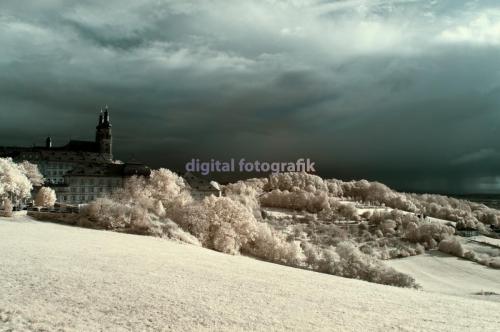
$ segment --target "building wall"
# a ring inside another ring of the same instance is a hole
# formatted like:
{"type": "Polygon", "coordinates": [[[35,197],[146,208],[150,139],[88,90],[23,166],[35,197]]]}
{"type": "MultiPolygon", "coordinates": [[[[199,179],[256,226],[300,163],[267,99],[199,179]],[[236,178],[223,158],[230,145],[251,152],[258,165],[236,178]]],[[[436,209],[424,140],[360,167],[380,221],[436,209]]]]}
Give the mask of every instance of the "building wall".
{"type": "Polygon", "coordinates": [[[74,163],[67,161],[55,161],[43,160],[38,152],[26,152],[22,153],[18,161],[26,160],[32,163],[37,165],[39,170],[44,177],[48,183],[55,184],[59,184],[64,182],[64,174],[70,170],[74,167],[74,163]]]}
{"type": "Polygon", "coordinates": [[[42,173],[47,182],[53,184],[60,184],[64,183],[64,175],[69,171],[74,168],[75,164],[67,162],[47,161],[39,161],[37,164],[41,173],[42,173]]]}
{"type": "MultiPolygon", "coordinates": [[[[69,204],[78,204],[87,203],[99,197],[109,194],[116,189],[123,186],[123,181],[122,177],[105,177],[101,176],[89,177],[69,177],[65,174],[87,160],[76,160],[76,155],[65,156],[64,152],[60,153],[54,151],[54,159],[61,159],[59,160],[45,160],[37,151],[23,152],[18,161],[26,160],[38,166],[39,170],[46,180],[47,184],[55,190],[58,202],[69,204]]],[[[89,153],[89,156],[94,158],[100,154],[89,153]]]]}
{"type": "Polygon", "coordinates": [[[110,194],[115,190],[123,186],[124,179],[121,177],[72,177],[67,179],[67,187],[55,187],[58,202],[70,204],[76,204],[87,203],[92,201],[99,197],[102,197],[110,194]]]}

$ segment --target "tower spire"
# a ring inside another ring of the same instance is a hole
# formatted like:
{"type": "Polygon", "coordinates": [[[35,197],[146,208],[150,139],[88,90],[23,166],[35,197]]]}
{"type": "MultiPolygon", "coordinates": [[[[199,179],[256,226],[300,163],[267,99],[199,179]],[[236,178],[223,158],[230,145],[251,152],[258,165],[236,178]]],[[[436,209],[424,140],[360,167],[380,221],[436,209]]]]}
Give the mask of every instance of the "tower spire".
{"type": "Polygon", "coordinates": [[[109,115],[108,106],[106,103],[105,107],[104,116],[104,124],[110,125],[109,124],[109,115]]]}
{"type": "Polygon", "coordinates": [[[98,147],[99,152],[105,155],[108,159],[112,160],[112,134],[111,125],[109,121],[109,112],[107,104],[104,110],[104,113],[101,107],[101,112],[99,116],[99,123],[96,129],[96,143],[98,147]]]}
{"type": "Polygon", "coordinates": [[[98,125],[102,125],[103,123],[103,111],[101,107],[100,112],[98,125]]]}

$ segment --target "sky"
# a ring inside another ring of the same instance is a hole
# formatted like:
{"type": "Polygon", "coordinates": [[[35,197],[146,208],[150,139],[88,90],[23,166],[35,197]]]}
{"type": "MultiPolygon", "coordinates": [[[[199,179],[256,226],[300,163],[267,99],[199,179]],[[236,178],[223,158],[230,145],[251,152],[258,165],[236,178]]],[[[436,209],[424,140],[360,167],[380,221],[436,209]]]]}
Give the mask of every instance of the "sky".
{"type": "Polygon", "coordinates": [[[420,0],[358,0],[316,1],[312,0],[208,1],[114,0],[100,1],[47,0],[41,1],[1,0],[0,12],[0,145],[22,145],[43,144],[45,137],[52,136],[55,145],[63,145],[70,139],[93,139],[99,110],[108,104],[113,126],[114,154],[117,159],[142,161],[153,167],[165,167],[180,171],[191,158],[225,160],[229,158],[266,161],[293,161],[299,158],[309,158],[315,162],[317,173],[326,178],[378,180],[400,190],[452,193],[500,193],[500,5],[498,1],[420,0]]]}

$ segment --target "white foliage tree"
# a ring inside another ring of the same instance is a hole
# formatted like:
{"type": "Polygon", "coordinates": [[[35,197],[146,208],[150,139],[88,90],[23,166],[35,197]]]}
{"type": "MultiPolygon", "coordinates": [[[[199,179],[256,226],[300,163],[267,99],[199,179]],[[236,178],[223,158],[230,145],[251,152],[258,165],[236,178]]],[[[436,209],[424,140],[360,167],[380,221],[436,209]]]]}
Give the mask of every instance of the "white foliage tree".
{"type": "Polygon", "coordinates": [[[321,177],[303,172],[289,172],[287,173],[282,173],[272,174],[269,178],[268,183],[264,186],[264,190],[269,191],[278,189],[282,191],[286,190],[289,191],[294,191],[303,190],[308,192],[312,192],[319,191],[327,192],[328,190],[327,186],[324,181],[321,177]]]}
{"type": "Polygon", "coordinates": [[[13,162],[11,158],[0,158],[0,198],[7,198],[11,199],[15,201],[22,199],[29,198],[31,191],[33,187],[31,182],[25,174],[25,170],[17,164],[13,162]]]}
{"type": "Polygon", "coordinates": [[[465,251],[465,250],[461,244],[455,236],[450,236],[450,237],[443,239],[439,244],[439,250],[445,253],[446,253],[459,257],[464,257],[465,251]]]}
{"type": "Polygon", "coordinates": [[[24,161],[19,164],[18,163],[19,168],[23,174],[25,174],[32,184],[34,187],[42,186],[45,180],[43,176],[40,172],[37,165],[31,163],[27,161],[24,161]]]}
{"type": "Polygon", "coordinates": [[[256,218],[260,218],[261,214],[260,203],[258,198],[262,192],[262,188],[258,186],[260,183],[255,181],[255,179],[248,181],[240,181],[224,186],[223,190],[224,196],[228,197],[240,203],[248,209],[256,218]]]}
{"type": "Polygon", "coordinates": [[[49,207],[53,207],[56,201],[56,195],[55,191],[51,188],[47,187],[41,187],[37,193],[35,199],[35,204],[36,206],[49,207]]]}
{"type": "Polygon", "coordinates": [[[327,193],[324,191],[314,191],[312,192],[300,189],[292,191],[276,189],[264,194],[260,199],[262,206],[283,208],[297,210],[304,210],[315,213],[320,211],[329,207],[329,203],[327,193]]]}

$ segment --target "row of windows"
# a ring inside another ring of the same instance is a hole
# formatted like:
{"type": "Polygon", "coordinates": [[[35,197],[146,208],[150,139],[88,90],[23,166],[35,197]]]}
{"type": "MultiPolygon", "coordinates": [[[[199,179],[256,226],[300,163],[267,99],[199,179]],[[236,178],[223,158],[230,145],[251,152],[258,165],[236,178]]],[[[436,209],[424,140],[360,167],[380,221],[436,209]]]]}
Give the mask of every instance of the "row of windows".
{"type": "Polygon", "coordinates": [[[74,187],[71,187],[71,192],[74,193],[80,192],[81,193],[96,193],[111,192],[113,188],[112,187],[104,188],[100,187],[100,188],[93,187],[89,188],[82,187],[78,188],[74,187]]]}
{"type": "Polygon", "coordinates": [[[88,196],[84,195],[63,195],[61,201],[63,202],[70,203],[74,203],[89,202],[94,200],[99,196],[91,195],[88,196]]]}
{"type": "Polygon", "coordinates": [[[73,164],[67,163],[39,163],[39,167],[43,169],[69,169],[73,168],[73,164]]]}
{"type": "Polygon", "coordinates": [[[121,184],[121,179],[105,179],[101,178],[99,179],[95,179],[89,178],[91,179],[71,179],[70,182],[73,185],[79,185],[83,186],[87,185],[94,186],[92,185],[107,186],[120,186],[121,184]]]}
{"type": "Polygon", "coordinates": [[[46,179],[48,183],[57,184],[62,184],[64,183],[64,179],[62,178],[48,178],[50,179],[46,179]]]}
{"type": "Polygon", "coordinates": [[[45,176],[59,176],[57,175],[61,176],[65,174],[66,172],[66,170],[58,170],[50,171],[51,170],[43,172],[45,176]]]}
{"type": "MultiPolygon", "coordinates": [[[[96,186],[94,185],[109,187],[117,186],[121,186],[123,180],[119,179],[98,179],[100,180],[94,179],[71,179],[69,183],[73,186],[96,186]]],[[[64,183],[64,178],[48,178],[47,180],[49,183],[60,184],[64,183]]]]}

